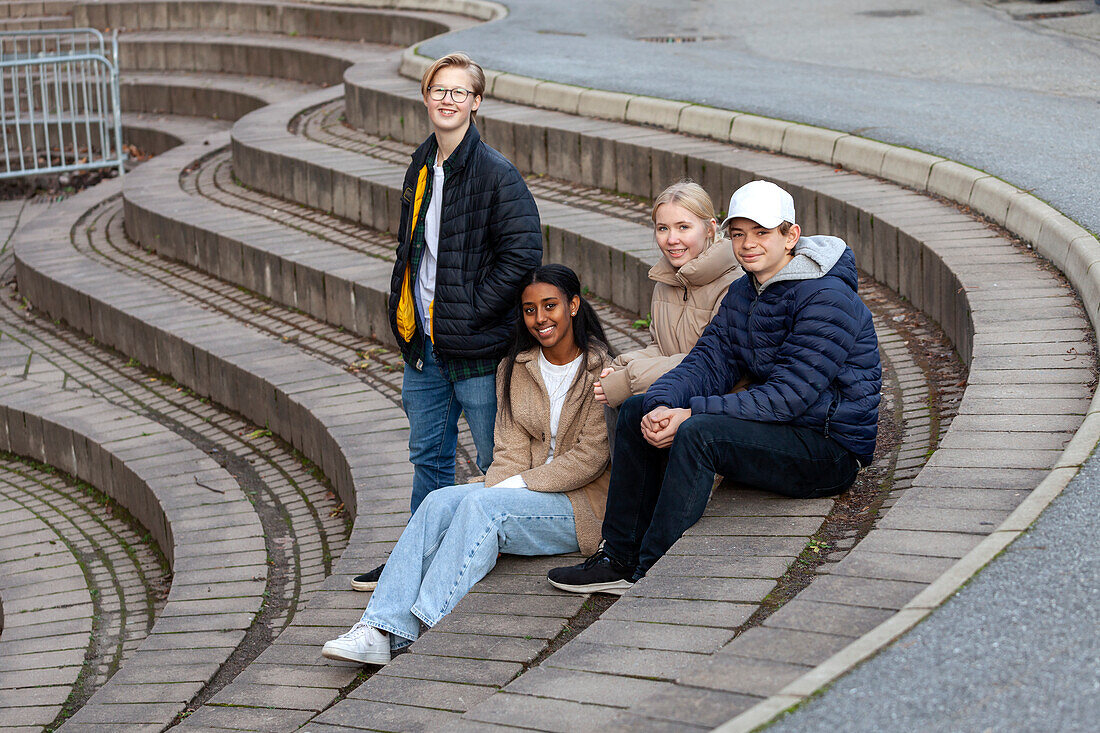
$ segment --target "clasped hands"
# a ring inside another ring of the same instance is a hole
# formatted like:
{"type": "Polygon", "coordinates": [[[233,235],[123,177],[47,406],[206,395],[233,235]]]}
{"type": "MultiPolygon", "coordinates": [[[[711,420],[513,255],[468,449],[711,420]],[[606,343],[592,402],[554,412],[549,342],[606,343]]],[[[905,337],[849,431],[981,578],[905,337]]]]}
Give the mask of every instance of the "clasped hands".
{"type": "Polygon", "coordinates": [[[657,448],[667,448],[672,444],[679,426],[685,421],[692,416],[691,410],[686,408],[671,408],[663,406],[659,406],[642,417],[641,426],[643,437],[652,445],[657,448]]]}
{"type": "MultiPolygon", "coordinates": [[[[659,448],[665,448],[671,445],[680,425],[692,415],[691,410],[684,408],[672,408],[660,406],[643,416],[641,423],[642,436],[653,446],[659,448]]],[[[600,382],[596,382],[594,386],[594,396],[596,400],[604,405],[608,404],[606,395],[600,382]]],[[[607,367],[600,372],[601,379],[612,373],[615,369],[607,367]]]]}

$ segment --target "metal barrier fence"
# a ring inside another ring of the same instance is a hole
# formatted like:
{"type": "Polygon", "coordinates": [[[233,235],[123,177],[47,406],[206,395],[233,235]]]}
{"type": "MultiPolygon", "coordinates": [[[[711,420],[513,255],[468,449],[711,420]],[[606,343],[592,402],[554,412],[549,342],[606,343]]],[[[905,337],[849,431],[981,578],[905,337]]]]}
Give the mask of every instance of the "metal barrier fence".
{"type": "Polygon", "coordinates": [[[31,175],[115,167],[122,173],[125,156],[122,146],[117,57],[117,34],[111,37],[109,49],[102,34],[94,29],[67,29],[61,30],[0,32],[0,120],[3,124],[3,163],[0,167],[0,179],[31,175]]]}

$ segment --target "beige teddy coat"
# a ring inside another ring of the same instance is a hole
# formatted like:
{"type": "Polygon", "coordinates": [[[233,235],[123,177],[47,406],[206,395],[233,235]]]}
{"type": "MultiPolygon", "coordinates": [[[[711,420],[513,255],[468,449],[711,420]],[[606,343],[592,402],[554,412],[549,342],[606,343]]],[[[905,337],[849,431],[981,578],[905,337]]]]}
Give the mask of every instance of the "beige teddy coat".
{"type": "Polygon", "coordinates": [[[485,477],[485,485],[492,486],[515,474],[521,474],[530,490],[546,492],[564,492],[572,504],[579,548],[586,555],[594,554],[599,544],[607,495],[609,451],[603,407],[593,397],[593,386],[602,370],[609,362],[609,356],[601,349],[594,349],[587,355],[567,393],[559,420],[554,459],[546,464],[550,448],[550,403],[538,363],[539,346],[518,355],[511,379],[511,419],[503,411],[503,366],[497,371],[497,390],[498,408],[495,427],[494,457],[485,477]]]}

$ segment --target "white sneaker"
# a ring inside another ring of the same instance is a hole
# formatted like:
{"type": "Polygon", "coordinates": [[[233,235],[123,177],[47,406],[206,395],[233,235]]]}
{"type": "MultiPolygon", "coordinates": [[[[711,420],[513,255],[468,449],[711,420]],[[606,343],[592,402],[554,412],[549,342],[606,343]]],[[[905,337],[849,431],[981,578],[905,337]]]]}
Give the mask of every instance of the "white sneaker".
{"type": "Polygon", "coordinates": [[[388,634],[359,621],[347,632],[325,643],[322,650],[322,656],[331,659],[383,666],[391,660],[390,642],[388,634]]]}

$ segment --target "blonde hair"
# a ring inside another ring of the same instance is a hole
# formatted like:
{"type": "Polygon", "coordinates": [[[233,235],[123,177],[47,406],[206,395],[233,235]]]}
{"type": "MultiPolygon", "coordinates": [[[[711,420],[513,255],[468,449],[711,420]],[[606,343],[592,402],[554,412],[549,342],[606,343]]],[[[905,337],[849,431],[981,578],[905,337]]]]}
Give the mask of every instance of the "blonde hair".
{"type": "MultiPolygon", "coordinates": [[[[460,52],[452,52],[436,60],[423,73],[420,84],[422,96],[426,98],[428,94],[428,89],[435,75],[443,68],[452,67],[463,69],[468,73],[472,88],[470,93],[483,98],[486,81],[484,71],[481,66],[472,60],[467,54],[460,52]]],[[[475,111],[471,116],[477,116],[475,111]]]]}
{"type": "Polygon", "coordinates": [[[659,206],[671,203],[681,206],[706,223],[708,232],[706,242],[708,248],[718,238],[725,234],[718,230],[717,224],[712,225],[710,222],[717,219],[712,199],[701,186],[690,179],[684,179],[671,185],[662,191],[654,200],[651,212],[651,219],[655,227],[659,206]]]}

